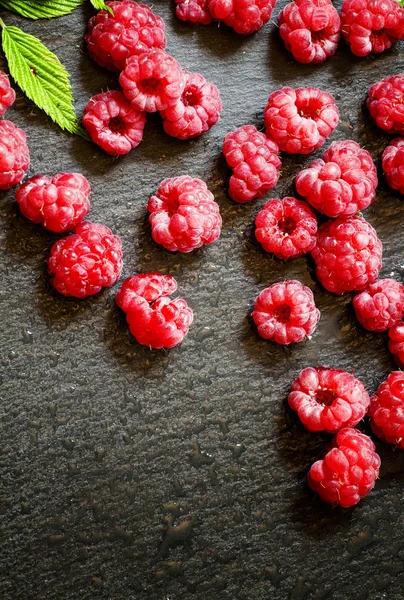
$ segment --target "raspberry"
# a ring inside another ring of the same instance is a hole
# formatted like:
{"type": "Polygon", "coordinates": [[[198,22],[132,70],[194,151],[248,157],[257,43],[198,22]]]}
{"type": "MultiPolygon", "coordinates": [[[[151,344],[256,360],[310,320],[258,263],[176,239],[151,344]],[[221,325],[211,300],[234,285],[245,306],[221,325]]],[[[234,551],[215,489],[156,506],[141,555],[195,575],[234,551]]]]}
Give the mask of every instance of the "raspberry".
{"type": "Polygon", "coordinates": [[[393,355],[396,363],[400,368],[404,368],[404,323],[398,322],[391,327],[388,332],[389,338],[388,346],[389,350],[393,355]]]}
{"type": "Polygon", "coordinates": [[[404,138],[396,138],[391,142],[384,151],[382,157],[382,166],[388,185],[393,189],[398,191],[404,195],[404,138]]]}
{"type": "Polygon", "coordinates": [[[335,434],[341,427],[348,427],[355,426],[366,414],[369,404],[369,396],[362,382],[349,373],[339,369],[331,369],[323,367],[314,368],[309,367],[302,370],[291,386],[291,391],[288,397],[289,406],[296,411],[300,420],[309,431],[324,431],[335,434]]]}
{"type": "Polygon", "coordinates": [[[268,139],[252,125],[245,125],[233,132],[227,134],[224,140],[222,150],[228,164],[233,170],[233,174],[230,179],[229,186],[229,194],[233,201],[243,203],[262,196],[269,190],[276,186],[280,173],[281,160],[278,155],[279,149],[276,143],[268,139]]]}
{"type": "Polygon", "coordinates": [[[345,216],[353,215],[360,210],[364,209],[374,202],[376,195],[375,191],[378,183],[376,168],[369,152],[363,149],[355,142],[351,140],[334,142],[323,155],[322,159],[316,159],[305,169],[299,173],[296,179],[296,188],[299,194],[305,198],[316,210],[330,217],[345,216]]]}
{"type": "Polygon", "coordinates": [[[16,199],[23,215],[35,223],[40,224],[47,229],[58,233],[73,229],[81,222],[90,210],[89,196],[91,191],[90,185],[85,177],[78,173],[62,173],[51,177],[39,175],[33,177],[19,187],[16,192],[16,199]]]}
{"type": "Polygon", "coordinates": [[[285,43],[286,48],[291,52],[296,60],[302,63],[311,63],[316,64],[324,62],[327,58],[335,53],[340,38],[341,22],[337,11],[330,0],[296,0],[286,5],[279,15],[280,34],[285,43]]]}
{"type": "Polygon", "coordinates": [[[292,197],[287,197],[282,200],[274,199],[269,200],[258,214],[255,220],[256,226],[255,235],[258,241],[263,247],[265,251],[274,253],[277,258],[286,259],[298,257],[312,250],[316,244],[317,219],[307,204],[292,197]]]}
{"type": "Polygon", "coordinates": [[[155,48],[164,49],[166,45],[164,21],[152,12],[150,8],[145,5],[140,5],[132,0],[113,1],[105,4],[113,9],[113,15],[105,10],[100,11],[90,19],[85,37],[90,57],[100,65],[112,71],[120,71],[124,69],[130,57],[141,54],[155,48]]]}
{"type": "Polygon", "coordinates": [[[293,153],[308,154],[323,145],[327,136],[334,130],[339,121],[338,110],[332,95],[317,88],[300,88],[296,89],[285,87],[270,94],[264,114],[267,137],[276,141],[282,151],[293,153]]]}
{"type": "Polygon", "coordinates": [[[340,430],[334,438],[330,448],[326,453],[323,459],[317,461],[312,465],[308,474],[308,484],[319,496],[325,502],[347,508],[355,505],[372,490],[378,477],[381,460],[375,449],[373,441],[366,435],[353,428],[346,427],[340,430]]]}
{"type": "Polygon", "coordinates": [[[341,294],[356,290],[361,291],[370,283],[376,279],[382,263],[382,244],[372,226],[361,217],[357,216],[339,218],[326,222],[318,229],[317,246],[312,250],[312,255],[316,264],[316,274],[323,287],[334,294],[341,294]]]}
{"type": "Polygon", "coordinates": [[[370,89],[367,104],[370,114],[378,127],[390,133],[404,133],[404,75],[400,74],[394,76],[388,77],[376,83],[370,89]]]}
{"type": "Polygon", "coordinates": [[[125,95],[132,103],[133,108],[141,111],[152,112],[161,111],[174,104],[179,100],[184,90],[185,84],[184,74],[178,62],[162,50],[155,50],[129,59],[126,67],[120,75],[119,80],[125,95]]]}
{"type": "Polygon", "coordinates": [[[389,48],[397,41],[404,38],[404,10],[396,0],[345,0],[342,6],[341,12],[342,32],[354,55],[363,57],[371,53],[380,53],[389,48]]]}
{"type": "Polygon", "coordinates": [[[0,190],[6,190],[21,182],[30,164],[30,159],[28,147],[26,143],[26,134],[19,128],[10,121],[2,120],[0,122],[0,190]]]}
{"type": "Polygon", "coordinates": [[[92,140],[110,155],[121,155],[127,153],[142,141],[144,128],[146,120],[145,113],[135,109],[127,98],[119,91],[110,91],[93,96],[85,107],[83,115],[83,123],[92,140]]]}
{"type": "Polygon", "coordinates": [[[111,231],[105,226],[88,222],[84,222],[78,225],[75,233],[56,242],[51,249],[50,256],[48,261],[49,271],[52,277],[51,282],[56,289],[63,295],[84,298],[100,292],[102,288],[114,284],[118,279],[122,269],[122,253],[121,242],[118,236],[113,235],[111,231]]]}
{"type": "Polygon", "coordinates": [[[273,9],[277,0],[207,0],[208,9],[213,18],[223,22],[234,29],[237,33],[244,34],[250,34],[259,29],[269,21],[273,9]]]}
{"type": "Polygon", "coordinates": [[[404,449],[404,372],[400,371],[393,371],[379,387],[376,393],[371,397],[368,415],[371,419],[371,425],[374,432],[381,440],[404,449]]]}
{"type": "Polygon", "coordinates": [[[193,312],[188,306],[185,300],[179,299],[171,300],[169,295],[177,290],[177,282],[171,275],[164,276],[157,272],[147,273],[147,274],[132,276],[126,279],[115,297],[118,305],[126,314],[126,319],[131,333],[139,343],[156,349],[171,348],[180,343],[188,332],[189,328],[193,321],[193,312]]]}
{"type": "Polygon", "coordinates": [[[312,291],[298,281],[291,280],[273,284],[261,292],[255,302],[252,317],[257,326],[259,335],[265,339],[269,339],[279,344],[285,345],[301,341],[313,333],[320,318],[320,313],[315,304],[312,291]]]}
{"type": "Polygon", "coordinates": [[[175,104],[160,113],[164,122],[164,129],[170,136],[184,140],[192,138],[200,135],[207,131],[218,122],[222,108],[222,104],[218,88],[213,84],[207,81],[202,75],[195,73],[195,74],[184,71],[185,81],[185,87],[181,97],[175,104]]]}
{"type": "Polygon", "coordinates": [[[365,329],[377,332],[385,332],[404,316],[404,285],[393,279],[382,279],[371,283],[365,290],[354,297],[353,304],[357,319],[365,329]]]}
{"type": "Polygon", "coordinates": [[[219,207],[215,200],[213,195],[202,180],[185,176],[174,178],[166,179],[161,183],[155,195],[149,199],[147,209],[150,213],[149,220],[152,230],[152,236],[155,242],[162,245],[167,249],[171,251],[189,252],[204,245],[214,242],[220,235],[222,221],[219,211],[219,207]]]}
{"type": "Polygon", "coordinates": [[[183,21],[187,21],[193,23],[198,23],[206,25],[212,22],[212,17],[207,6],[207,0],[175,0],[177,5],[176,10],[176,14],[179,19],[183,21]]]}
{"type": "Polygon", "coordinates": [[[8,78],[6,74],[0,71],[0,117],[2,117],[6,111],[8,107],[10,107],[14,102],[16,97],[15,92],[11,87],[8,78]]]}

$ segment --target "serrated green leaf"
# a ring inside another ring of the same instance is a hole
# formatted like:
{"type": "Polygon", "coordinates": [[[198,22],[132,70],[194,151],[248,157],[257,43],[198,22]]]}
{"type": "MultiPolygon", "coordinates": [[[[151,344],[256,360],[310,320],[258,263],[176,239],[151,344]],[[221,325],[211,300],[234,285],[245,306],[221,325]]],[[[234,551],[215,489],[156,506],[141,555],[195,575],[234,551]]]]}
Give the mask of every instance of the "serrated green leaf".
{"type": "Polygon", "coordinates": [[[96,10],[106,10],[112,14],[113,16],[113,11],[111,7],[107,6],[104,1],[105,0],[90,0],[91,3],[96,10]]]}
{"type": "Polygon", "coordinates": [[[0,0],[0,6],[28,18],[35,20],[43,18],[50,18],[62,16],[70,13],[79,6],[84,3],[85,0],[65,0],[61,1],[55,0],[0,0]]]}

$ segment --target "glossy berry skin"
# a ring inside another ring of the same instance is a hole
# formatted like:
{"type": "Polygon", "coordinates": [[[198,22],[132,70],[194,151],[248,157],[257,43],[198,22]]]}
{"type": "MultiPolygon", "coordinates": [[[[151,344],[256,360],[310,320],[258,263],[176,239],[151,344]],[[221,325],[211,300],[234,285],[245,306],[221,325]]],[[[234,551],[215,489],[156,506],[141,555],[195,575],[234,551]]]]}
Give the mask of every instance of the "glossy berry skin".
{"type": "Polygon", "coordinates": [[[193,23],[194,24],[202,24],[206,25],[212,23],[212,17],[208,9],[207,0],[175,0],[177,5],[176,10],[176,15],[180,20],[193,23]]]}
{"type": "Polygon", "coordinates": [[[286,259],[298,257],[312,250],[316,244],[316,237],[318,226],[316,217],[310,208],[306,203],[291,197],[286,197],[282,200],[278,199],[270,199],[258,214],[255,220],[255,237],[263,247],[265,251],[273,253],[278,259],[286,259]]]}
{"type": "Polygon", "coordinates": [[[105,10],[100,11],[90,19],[85,38],[90,56],[101,66],[113,71],[120,71],[124,69],[130,57],[141,54],[155,48],[164,49],[166,45],[164,21],[147,6],[130,0],[122,0],[113,2],[106,2],[106,5],[112,8],[114,15],[105,10]]]}
{"type": "Polygon", "coordinates": [[[345,216],[352,215],[364,209],[374,202],[378,183],[377,172],[370,153],[351,140],[333,142],[320,159],[316,159],[305,169],[298,174],[295,181],[297,191],[316,210],[330,217],[345,216]]]}
{"type": "Polygon", "coordinates": [[[371,398],[368,415],[371,419],[371,427],[375,434],[383,441],[395,445],[404,450],[404,372],[400,371],[393,371],[379,387],[377,391],[371,398]]]}
{"type": "Polygon", "coordinates": [[[377,332],[382,332],[386,331],[396,323],[402,319],[404,315],[404,285],[393,279],[381,279],[372,283],[363,291],[355,296],[353,300],[353,305],[357,319],[365,329],[377,332]]]}
{"type": "Polygon", "coordinates": [[[320,282],[326,290],[336,294],[343,294],[355,290],[360,291],[376,279],[382,264],[382,244],[372,226],[362,218],[357,216],[341,217],[326,222],[318,229],[317,244],[312,253],[316,266],[316,274],[320,282]]]}
{"type": "Polygon", "coordinates": [[[404,138],[397,138],[390,142],[390,143],[384,151],[382,157],[382,166],[388,185],[393,189],[398,191],[404,196],[404,138]]]}
{"type": "Polygon", "coordinates": [[[83,118],[83,124],[92,140],[110,155],[123,155],[139,145],[142,140],[146,117],[144,112],[139,111],[133,107],[128,99],[119,91],[108,91],[92,97],[84,109],[83,118]]]}
{"type": "Polygon", "coordinates": [[[26,143],[26,134],[19,128],[10,121],[2,120],[0,122],[0,190],[6,190],[21,182],[30,164],[30,159],[28,147],[26,143]]]}
{"type": "Polygon", "coordinates": [[[164,129],[168,135],[180,139],[185,140],[199,136],[207,131],[218,122],[222,108],[222,103],[218,88],[213,84],[209,82],[200,74],[184,71],[185,82],[185,86],[181,96],[176,103],[160,113],[163,119],[164,129]]]}
{"type": "Polygon", "coordinates": [[[106,226],[87,222],[83,222],[77,226],[76,233],[61,239],[52,246],[48,263],[49,272],[52,277],[51,282],[58,292],[66,296],[71,296],[79,298],[84,298],[99,293],[103,287],[112,286],[118,279],[122,269],[122,251],[121,242],[118,236],[113,235],[111,231],[106,226]]]}
{"type": "Polygon", "coordinates": [[[389,338],[388,346],[389,350],[393,355],[396,363],[400,368],[404,368],[404,322],[398,322],[391,327],[388,332],[389,338]]]}
{"type": "Polygon", "coordinates": [[[372,118],[375,122],[377,126],[388,133],[404,133],[404,74],[393,75],[375,83],[370,89],[366,104],[372,118]]]}
{"type": "Polygon", "coordinates": [[[40,175],[34,176],[18,188],[16,192],[16,198],[22,213],[25,217],[51,231],[59,233],[74,229],[84,218],[90,210],[90,203],[89,199],[91,188],[86,178],[78,173],[61,173],[51,177],[40,175]]]}
{"type": "Polygon", "coordinates": [[[360,380],[349,373],[339,369],[331,369],[323,367],[314,368],[310,367],[303,369],[291,386],[291,391],[288,397],[289,406],[296,411],[299,418],[305,427],[310,431],[323,431],[334,433],[343,427],[355,426],[366,414],[369,404],[369,396],[360,380]]]}
{"type": "Polygon", "coordinates": [[[311,489],[318,493],[319,497],[324,501],[335,506],[338,505],[347,508],[355,505],[372,490],[379,475],[381,460],[376,451],[375,446],[371,438],[355,429],[347,427],[342,429],[337,433],[324,457],[313,464],[308,474],[308,483],[311,489]]]}
{"type": "Polygon", "coordinates": [[[296,88],[285,87],[272,93],[269,97],[264,113],[267,137],[274,140],[282,151],[294,154],[308,154],[323,145],[328,135],[332,133],[339,121],[338,110],[332,95],[317,88],[296,88]]]}
{"type": "Polygon", "coordinates": [[[297,61],[305,64],[310,63],[316,64],[321,63],[336,52],[341,33],[341,22],[337,11],[330,0],[295,0],[284,7],[279,16],[279,30],[286,47],[297,61]]]}
{"type": "Polygon", "coordinates": [[[269,21],[273,9],[277,0],[207,0],[208,9],[213,18],[223,22],[240,34],[250,34],[259,29],[269,21]]]}
{"type": "Polygon", "coordinates": [[[16,95],[14,89],[10,85],[9,78],[4,72],[0,71],[0,118],[4,115],[7,109],[14,103],[16,95]]]}
{"type": "Polygon", "coordinates": [[[162,275],[157,272],[147,273],[147,274],[132,276],[126,279],[115,297],[118,305],[126,314],[126,319],[132,334],[139,343],[156,349],[171,348],[181,343],[193,321],[193,312],[188,306],[185,300],[179,299],[171,300],[169,295],[177,290],[177,281],[170,275],[162,275]]]}
{"type": "Polygon", "coordinates": [[[391,47],[393,43],[404,38],[404,10],[397,0],[345,0],[341,9],[342,32],[354,55],[362,57],[371,53],[378,54],[391,47]]]}
{"type": "Polygon", "coordinates": [[[300,342],[313,333],[320,318],[320,313],[315,304],[312,291],[298,281],[290,280],[273,284],[261,292],[255,302],[252,317],[257,326],[259,335],[265,339],[268,339],[282,345],[287,345],[291,343],[300,342]]]}
{"type": "Polygon", "coordinates": [[[244,203],[264,195],[271,189],[276,186],[280,173],[281,161],[279,157],[279,149],[276,143],[269,139],[252,125],[245,125],[233,132],[228,133],[224,140],[222,150],[228,164],[233,170],[229,185],[229,196],[234,202],[244,203]]]}

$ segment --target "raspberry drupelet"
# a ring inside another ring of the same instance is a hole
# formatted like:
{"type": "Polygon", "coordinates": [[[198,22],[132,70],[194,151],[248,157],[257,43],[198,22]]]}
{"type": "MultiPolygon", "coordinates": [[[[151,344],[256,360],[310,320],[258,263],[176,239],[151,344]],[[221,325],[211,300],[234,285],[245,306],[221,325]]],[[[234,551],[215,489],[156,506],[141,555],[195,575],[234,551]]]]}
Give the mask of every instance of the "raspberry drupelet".
{"type": "Polygon", "coordinates": [[[208,9],[208,0],[175,0],[177,5],[176,10],[176,14],[179,19],[183,21],[190,22],[194,24],[202,24],[206,25],[212,23],[212,17],[208,9]]]}
{"type": "Polygon", "coordinates": [[[388,347],[393,356],[396,363],[400,368],[404,368],[404,322],[398,322],[390,328],[388,333],[389,337],[388,347]]]}
{"type": "Polygon", "coordinates": [[[374,202],[378,183],[377,172],[370,153],[351,140],[333,142],[320,159],[316,159],[305,169],[298,174],[295,181],[297,192],[302,196],[318,211],[330,217],[345,216],[352,215],[364,209],[374,202]]]}
{"type": "Polygon", "coordinates": [[[220,235],[222,221],[218,206],[213,195],[202,180],[186,176],[163,180],[156,193],[149,199],[147,207],[154,241],[171,251],[189,252],[215,241],[220,235]]]}
{"type": "Polygon", "coordinates": [[[370,89],[366,104],[372,118],[375,122],[377,126],[388,133],[404,133],[404,74],[393,75],[375,83],[370,89]]]}
{"type": "Polygon", "coordinates": [[[103,225],[84,222],[77,226],[76,233],[62,239],[55,243],[51,249],[48,265],[52,285],[63,295],[84,298],[99,293],[103,287],[112,286],[118,279],[122,269],[122,250],[120,238],[112,234],[111,230],[103,225]]]}
{"type": "Polygon", "coordinates": [[[362,57],[371,53],[378,54],[391,47],[393,43],[404,38],[404,10],[397,0],[345,0],[341,9],[342,32],[354,55],[362,57]]]}
{"type": "Polygon", "coordinates": [[[147,273],[147,274],[132,276],[126,279],[115,297],[118,305],[126,314],[126,319],[131,333],[139,343],[156,349],[171,348],[182,342],[193,321],[193,311],[188,306],[185,300],[179,299],[172,300],[169,296],[177,290],[177,282],[171,275],[162,275],[157,272],[147,273]]]}
{"type": "Polygon", "coordinates": [[[351,427],[356,425],[366,414],[369,404],[369,396],[360,380],[349,373],[339,369],[333,369],[322,367],[315,368],[306,367],[291,384],[291,391],[288,397],[289,406],[296,411],[299,418],[305,427],[310,431],[325,431],[333,434],[343,427],[351,427]]]}
{"type": "Polygon", "coordinates": [[[388,185],[393,189],[398,191],[404,195],[404,138],[397,138],[390,142],[390,143],[384,151],[382,157],[382,166],[388,185]]]}
{"type": "Polygon", "coordinates": [[[0,190],[6,190],[21,182],[30,164],[30,159],[28,147],[26,143],[26,134],[12,122],[7,120],[0,120],[0,190]]]}
{"type": "Polygon", "coordinates": [[[85,107],[83,115],[83,124],[93,141],[109,154],[114,155],[120,155],[128,153],[132,149],[137,147],[142,140],[146,118],[145,113],[134,108],[121,91],[108,91],[92,97],[85,107]]]}
{"type": "Polygon", "coordinates": [[[287,48],[296,60],[302,63],[311,63],[315,64],[322,63],[336,52],[341,33],[341,22],[337,11],[330,0],[295,0],[284,7],[279,16],[280,34],[287,48]]]}
{"type": "Polygon", "coordinates": [[[315,304],[312,291],[298,281],[290,280],[271,285],[260,293],[255,302],[252,317],[257,326],[259,335],[265,339],[268,339],[282,345],[287,345],[291,343],[300,342],[313,333],[320,318],[320,313],[315,304]]]}
{"type": "Polygon", "coordinates": [[[404,315],[404,285],[393,279],[381,279],[372,283],[363,291],[355,296],[353,300],[353,305],[357,319],[365,329],[377,332],[385,332],[396,323],[402,319],[404,315]]]}
{"type": "Polygon", "coordinates": [[[113,15],[105,10],[100,11],[89,20],[87,31],[85,38],[90,56],[94,60],[101,66],[113,71],[120,71],[124,69],[129,58],[156,48],[164,49],[166,45],[164,22],[160,17],[154,14],[148,6],[139,4],[132,0],[123,0],[112,2],[106,2],[106,5],[113,9],[113,15]]]}
{"type": "Polygon", "coordinates": [[[264,195],[271,189],[276,186],[280,173],[281,161],[279,157],[279,150],[278,145],[256,129],[253,125],[245,125],[233,132],[228,133],[224,140],[222,150],[228,164],[233,170],[229,185],[229,197],[236,202],[244,203],[264,195]]]}
{"type": "Polygon", "coordinates": [[[14,103],[16,95],[14,89],[10,85],[9,78],[4,72],[0,71],[0,118],[4,115],[7,109],[14,103]]]}
{"type": "Polygon", "coordinates": [[[277,258],[286,259],[298,257],[312,250],[316,244],[316,235],[318,227],[317,218],[306,203],[291,197],[287,197],[282,200],[274,199],[269,200],[258,214],[255,220],[255,237],[263,247],[265,251],[273,253],[277,258]]]}
{"type": "Polygon", "coordinates": [[[375,434],[383,441],[395,445],[404,450],[404,372],[400,371],[393,371],[379,387],[376,393],[371,397],[368,415],[371,419],[371,427],[375,434]]]}
{"type": "Polygon", "coordinates": [[[259,29],[269,21],[273,9],[277,0],[207,0],[208,9],[212,17],[217,20],[222,21],[227,25],[233,28],[237,33],[244,34],[250,34],[259,29]]]}
{"type": "Polygon", "coordinates": [[[40,175],[34,176],[18,188],[16,192],[16,199],[23,215],[35,223],[40,224],[48,230],[59,233],[74,229],[84,218],[90,210],[90,203],[89,199],[91,188],[86,178],[78,173],[61,173],[51,177],[40,175]]]}
{"type": "Polygon", "coordinates": [[[281,150],[289,153],[308,154],[323,145],[327,136],[332,133],[339,121],[338,108],[332,95],[317,88],[296,88],[285,87],[270,94],[264,113],[266,132],[267,136],[278,144],[281,150]]]}
{"type": "Polygon", "coordinates": [[[199,136],[210,129],[214,125],[218,122],[222,108],[222,103],[218,88],[213,84],[209,82],[200,74],[184,71],[185,83],[185,88],[177,102],[165,110],[161,112],[166,133],[173,137],[184,140],[199,136]]]}
{"type": "Polygon", "coordinates": [[[343,294],[355,290],[360,291],[376,279],[382,264],[382,244],[372,226],[361,217],[356,216],[350,217],[341,217],[326,222],[318,229],[317,244],[312,253],[316,266],[316,274],[320,282],[326,290],[336,294],[343,294]]]}
{"type": "Polygon", "coordinates": [[[381,460],[370,437],[353,428],[346,427],[338,431],[332,442],[331,447],[326,453],[323,459],[318,460],[312,465],[308,474],[308,483],[311,489],[318,493],[319,497],[327,503],[347,508],[355,505],[372,490],[378,477],[381,460]]]}

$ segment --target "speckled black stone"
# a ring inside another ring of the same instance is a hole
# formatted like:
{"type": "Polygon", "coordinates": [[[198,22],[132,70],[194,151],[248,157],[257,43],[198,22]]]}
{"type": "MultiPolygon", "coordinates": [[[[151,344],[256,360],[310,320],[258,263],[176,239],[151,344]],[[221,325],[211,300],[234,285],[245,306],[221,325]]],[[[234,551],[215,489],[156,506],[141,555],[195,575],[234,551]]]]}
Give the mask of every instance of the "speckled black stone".
{"type": "MultiPolygon", "coordinates": [[[[3,600],[83,600],[97,598],[112,600],[287,600],[317,599],[401,600],[403,596],[404,530],[404,452],[377,443],[382,459],[381,475],[374,491],[352,510],[333,509],[321,503],[306,487],[305,474],[329,438],[306,432],[284,405],[289,384],[304,365],[326,364],[356,372],[371,393],[394,366],[383,335],[367,334],[354,320],[349,296],[334,297],[316,284],[310,262],[303,258],[285,264],[262,252],[253,237],[253,221],[265,198],[243,206],[233,204],[226,195],[227,169],[219,152],[225,132],[248,122],[260,126],[268,93],[283,85],[320,87],[334,93],[342,118],[331,139],[353,138],[371,151],[380,169],[380,156],[388,138],[371,124],[362,106],[369,86],[380,78],[404,71],[403,44],[377,57],[356,59],[343,43],[335,56],[322,66],[300,66],[284,50],[275,23],[283,1],[276,7],[272,24],[246,39],[217,24],[195,29],[175,19],[173,2],[154,0],[154,9],[167,21],[168,49],[188,70],[199,71],[219,86],[225,105],[220,123],[200,139],[182,143],[166,136],[157,115],[149,116],[143,143],[129,155],[116,160],[80,138],[64,134],[19,93],[15,107],[6,114],[27,132],[32,160],[29,174],[80,170],[93,187],[91,219],[111,227],[124,240],[124,277],[139,271],[160,270],[176,276],[180,293],[195,310],[196,321],[184,343],[170,352],[151,351],[134,343],[113,300],[117,286],[85,301],[66,299],[51,290],[44,264],[55,237],[22,218],[11,191],[0,196],[0,240],[1,486],[3,528],[0,595],[3,600]],[[223,232],[217,243],[189,255],[171,254],[152,243],[144,203],[163,178],[187,173],[205,179],[218,200],[223,216],[223,232]],[[253,299],[265,286],[283,278],[296,278],[312,287],[322,318],[312,339],[295,347],[281,348],[258,338],[248,316],[253,299]]],[[[116,86],[116,77],[90,61],[83,46],[83,32],[91,11],[89,3],[66,18],[33,23],[1,11],[2,19],[40,37],[57,54],[71,72],[78,114],[90,96],[116,86]]],[[[404,279],[403,201],[380,179],[377,201],[364,212],[384,243],[384,275],[404,279]]],[[[293,194],[293,178],[313,157],[283,156],[282,177],[271,197],[293,194]]]]}

